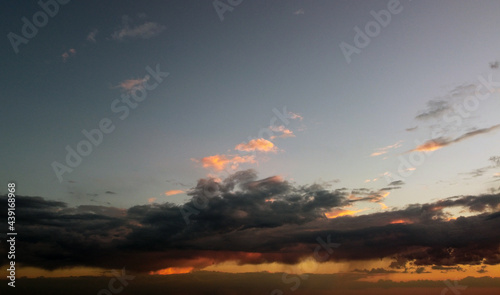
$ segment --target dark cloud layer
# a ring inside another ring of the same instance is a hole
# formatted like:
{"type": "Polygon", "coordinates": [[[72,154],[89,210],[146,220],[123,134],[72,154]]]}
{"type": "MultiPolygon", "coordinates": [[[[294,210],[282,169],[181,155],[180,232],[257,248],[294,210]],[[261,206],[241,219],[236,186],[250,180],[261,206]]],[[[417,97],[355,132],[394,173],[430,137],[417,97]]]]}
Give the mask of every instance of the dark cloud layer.
{"type": "MultiPolygon", "coordinates": [[[[393,268],[403,268],[410,260],[416,265],[453,266],[459,264],[496,264],[500,262],[498,229],[500,225],[500,194],[454,197],[427,204],[414,204],[401,209],[358,216],[349,216],[327,219],[323,213],[350,205],[353,201],[346,190],[328,190],[320,185],[295,186],[277,176],[258,180],[254,170],[239,171],[220,182],[208,178],[199,180],[197,185],[187,193],[193,198],[182,206],[168,203],[141,205],[126,209],[102,206],[80,206],[72,209],[62,202],[51,201],[38,197],[18,196],[16,203],[17,229],[19,240],[16,246],[19,253],[18,263],[50,269],[75,266],[94,266],[108,268],[120,268],[124,266],[133,271],[148,271],[175,266],[192,266],[199,268],[215,263],[230,260],[255,264],[266,262],[294,263],[313,254],[317,244],[317,238],[331,236],[331,242],[342,244],[328,258],[337,261],[372,259],[388,257],[394,258],[393,268]],[[454,206],[477,214],[449,221],[444,209],[454,206]],[[406,223],[390,224],[401,219],[406,223]]],[[[5,244],[0,244],[0,263],[4,265],[7,261],[5,244]]],[[[1,212],[7,212],[5,200],[0,203],[1,212]]]]}

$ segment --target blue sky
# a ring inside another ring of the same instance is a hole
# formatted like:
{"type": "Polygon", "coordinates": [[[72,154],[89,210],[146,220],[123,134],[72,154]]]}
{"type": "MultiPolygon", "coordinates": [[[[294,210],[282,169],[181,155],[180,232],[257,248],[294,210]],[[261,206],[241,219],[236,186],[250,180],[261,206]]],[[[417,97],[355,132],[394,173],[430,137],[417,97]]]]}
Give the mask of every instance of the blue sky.
{"type": "MultiPolygon", "coordinates": [[[[3,137],[0,180],[17,182],[19,194],[43,197],[75,204],[108,204],[122,208],[154,201],[182,203],[189,198],[185,193],[166,196],[165,192],[175,190],[189,191],[200,178],[208,176],[223,178],[238,170],[253,168],[261,178],[277,175],[300,185],[325,184],[332,188],[365,189],[384,195],[381,189],[389,187],[388,172],[405,183],[398,189],[390,190],[381,203],[391,208],[457,195],[483,193],[498,188],[498,162],[489,159],[499,155],[498,111],[500,103],[497,83],[493,92],[484,87],[479,91],[488,98],[469,101],[467,117],[459,114],[452,106],[463,105],[484,80],[500,81],[496,61],[500,57],[497,33],[500,4],[496,1],[472,2],[463,1],[443,2],[401,0],[399,10],[359,54],[353,54],[349,64],[339,46],[343,41],[354,46],[355,27],[363,28],[375,18],[369,13],[387,9],[389,1],[352,2],[341,1],[243,1],[220,18],[211,1],[85,2],[71,1],[60,8],[27,44],[19,44],[17,55],[8,37],[10,31],[22,37],[23,16],[29,19],[42,8],[34,1],[4,8],[1,82],[3,97],[1,133],[3,137]],[[103,118],[109,118],[115,127],[71,173],[64,173],[60,182],[51,165],[55,161],[65,165],[66,145],[75,148],[85,138],[81,131],[95,129],[103,118]],[[132,93],[135,86],[144,91],[144,82],[155,82],[147,67],[169,73],[125,119],[111,109],[112,102],[132,93]],[[433,138],[443,145],[432,153],[421,153],[425,159],[407,176],[396,175],[403,158],[408,160],[413,149],[433,138]],[[259,139],[270,148],[252,153],[238,151],[236,145],[252,150],[250,139],[259,139]],[[223,170],[208,164],[211,156],[225,157],[228,161],[223,170]],[[270,130],[270,121],[286,108],[289,124],[278,118],[270,130]],[[237,167],[232,161],[236,155],[242,159],[237,167]],[[433,137],[432,132],[443,129],[443,133],[433,137]],[[386,153],[371,157],[377,151],[386,153]]],[[[384,206],[368,203],[355,208],[377,210],[384,206]]]]}

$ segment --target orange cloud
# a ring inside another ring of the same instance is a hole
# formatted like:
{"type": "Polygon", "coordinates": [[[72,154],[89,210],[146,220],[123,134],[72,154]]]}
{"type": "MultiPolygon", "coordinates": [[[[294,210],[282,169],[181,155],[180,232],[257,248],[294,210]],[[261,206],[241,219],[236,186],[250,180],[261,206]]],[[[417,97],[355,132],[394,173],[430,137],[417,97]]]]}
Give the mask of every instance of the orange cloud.
{"type": "Polygon", "coordinates": [[[440,142],[432,140],[430,140],[421,145],[418,146],[414,149],[410,151],[425,151],[425,152],[437,150],[447,145],[446,142],[440,142]]]}
{"type": "Polygon", "coordinates": [[[166,196],[170,196],[183,193],[185,192],[182,190],[168,190],[170,191],[166,191],[165,194],[166,196]]]}
{"type": "Polygon", "coordinates": [[[146,78],[138,79],[130,79],[122,81],[121,83],[114,87],[112,88],[121,88],[122,90],[129,91],[133,90],[134,88],[138,88],[143,87],[143,84],[147,81],[149,80],[149,76],[144,77],[146,78]]]}
{"type": "Polygon", "coordinates": [[[265,139],[261,138],[257,139],[250,140],[248,143],[244,143],[238,144],[235,148],[235,150],[244,151],[251,151],[272,152],[276,152],[277,150],[276,146],[271,142],[265,139]]]}
{"type": "Polygon", "coordinates": [[[170,267],[168,268],[163,269],[156,271],[152,271],[148,273],[151,275],[162,275],[181,274],[189,273],[195,268],[193,267],[170,267]]]}
{"type": "Polygon", "coordinates": [[[376,149],[378,150],[374,152],[369,156],[378,156],[386,153],[391,149],[395,149],[401,147],[402,140],[399,141],[395,143],[395,144],[380,148],[376,149]]]}
{"type": "Polygon", "coordinates": [[[273,126],[269,127],[272,131],[281,133],[281,135],[275,136],[276,135],[271,136],[271,139],[274,139],[278,137],[283,138],[291,137],[295,137],[295,136],[292,131],[286,128],[285,126],[281,125],[279,126],[273,126]]]}
{"type": "Polygon", "coordinates": [[[407,152],[418,151],[433,151],[452,144],[457,143],[464,140],[477,135],[484,134],[494,131],[500,128],[500,124],[498,124],[493,126],[486,128],[479,129],[472,131],[466,133],[452,140],[442,138],[438,138],[434,140],[430,140],[424,143],[407,152]]]}
{"type": "Polygon", "coordinates": [[[299,119],[299,121],[302,121],[303,119],[304,118],[300,115],[292,112],[288,112],[288,117],[292,119],[299,119]]]}
{"type": "Polygon", "coordinates": [[[154,198],[149,198],[148,201],[148,203],[152,203],[157,200],[155,199],[157,198],[152,197],[154,198]]]}
{"type": "Polygon", "coordinates": [[[367,209],[354,210],[336,209],[332,210],[332,211],[325,213],[325,216],[329,219],[331,219],[343,216],[348,216],[355,215],[355,214],[366,210],[367,209]]]}
{"type": "MultiPolygon", "coordinates": [[[[231,155],[215,155],[213,156],[205,157],[200,160],[204,168],[211,168],[217,171],[223,171],[228,165],[233,169],[237,169],[240,163],[255,163],[255,157],[252,155],[245,156],[231,155]]],[[[198,160],[192,159],[194,162],[198,160]]]]}

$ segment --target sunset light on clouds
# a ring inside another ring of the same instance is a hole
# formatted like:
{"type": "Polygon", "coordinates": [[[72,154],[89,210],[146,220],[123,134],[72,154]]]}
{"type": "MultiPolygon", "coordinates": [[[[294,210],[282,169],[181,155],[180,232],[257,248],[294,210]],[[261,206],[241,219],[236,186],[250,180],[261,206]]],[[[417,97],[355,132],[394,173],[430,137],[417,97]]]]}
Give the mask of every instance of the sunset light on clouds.
{"type": "Polygon", "coordinates": [[[224,294],[352,294],[455,294],[498,294],[500,290],[500,57],[498,37],[500,2],[380,0],[370,1],[104,1],[14,1],[4,7],[3,86],[0,213],[5,224],[0,232],[0,264],[4,270],[0,285],[0,294],[224,294]]]}

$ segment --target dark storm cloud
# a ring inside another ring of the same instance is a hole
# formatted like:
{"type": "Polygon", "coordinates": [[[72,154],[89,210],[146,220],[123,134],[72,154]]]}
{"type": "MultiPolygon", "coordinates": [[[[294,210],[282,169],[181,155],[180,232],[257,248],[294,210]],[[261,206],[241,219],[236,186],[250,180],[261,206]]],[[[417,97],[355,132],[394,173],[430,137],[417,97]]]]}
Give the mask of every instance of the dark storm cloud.
{"type": "MultiPolygon", "coordinates": [[[[352,202],[346,190],[326,190],[321,185],[295,186],[277,176],[258,180],[254,170],[239,171],[220,182],[210,178],[199,180],[197,185],[187,193],[193,198],[182,207],[170,203],[133,206],[127,210],[104,206],[81,206],[69,209],[65,203],[45,200],[39,197],[18,196],[16,213],[18,234],[21,238],[17,245],[20,254],[17,263],[51,269],[69,266],[93,266],[112,268],[127,266],[129,270],[146,271],[175,266],[192,266],[199,268],[215,263],[232,260],[241,264],[271,262],[294,263],[313,254],[319,237],[325,240],[330,236],[331,242],[342,244],[329,256],[329,260],[342,261],[385,258],[394,258],[393,268],[403,268],[410,261],[418,266],[433,265],[452,266],[458,264],[496,264],[500,262],[498,247],[500,240],[497,230],[500,226],[500,194],[455,197],[428,204],[413,204],[401,209],[358,216],[349,216],[327,219],[324,213],[347,206],[352,202]],[[446,222],[450,216],[442,210],[452,207],[460,207],[480,214],[446,222]],[[189,216],[190,223],[186,224],[181,208],[187,207],[199,208],[197,213],[189,216]],[[196,206],[205,201],[203,208],[196,206]]],[[[5,248],[0,248],[1,263],[6,263],[5,248]]],[[[363,189],[367,201],[373,201],[370,192],[363,189]]],[[[1,202],[0,211],[6,212],[6,202],[1,202]]]]}

